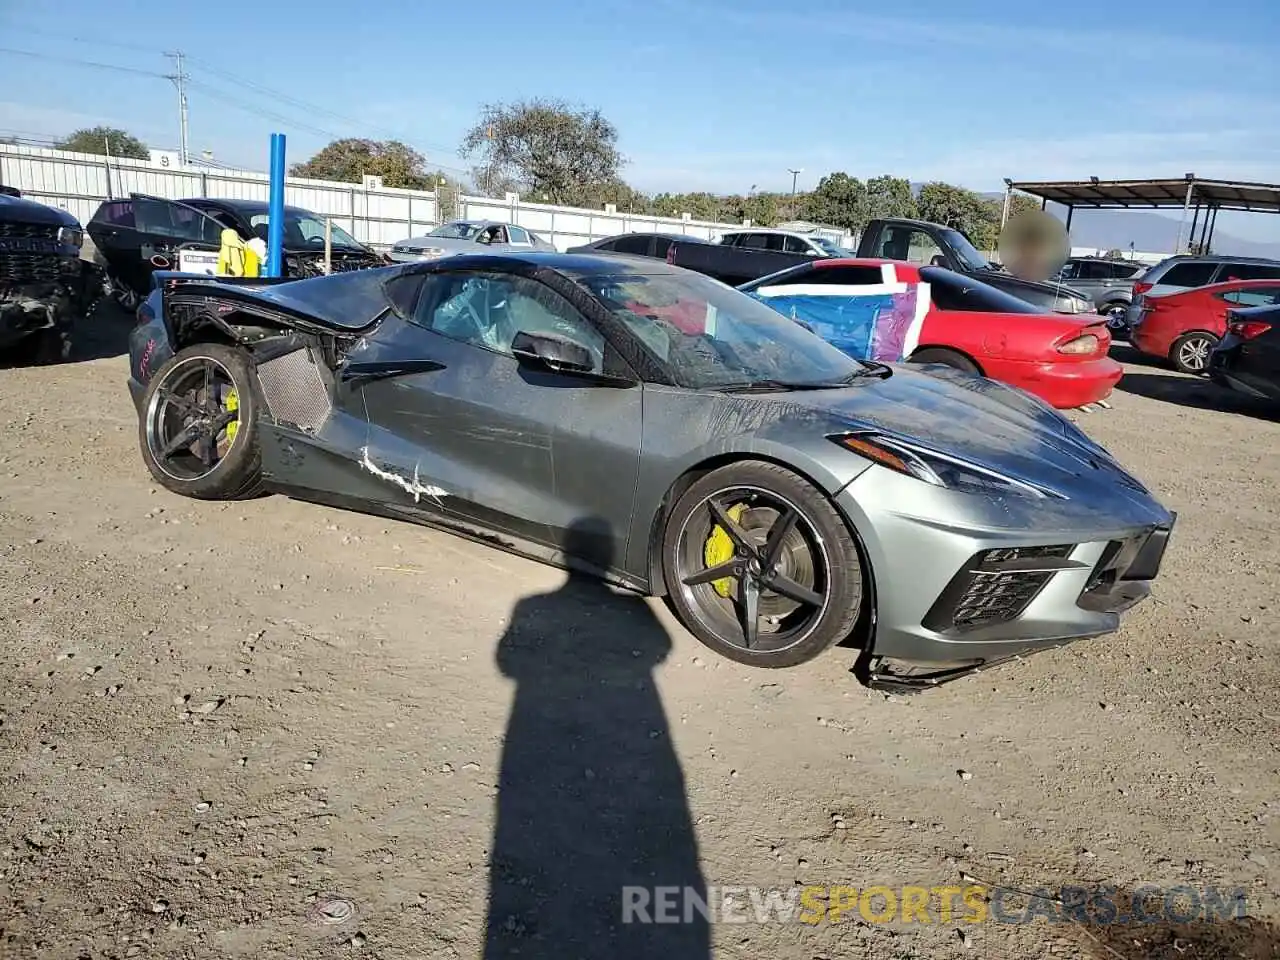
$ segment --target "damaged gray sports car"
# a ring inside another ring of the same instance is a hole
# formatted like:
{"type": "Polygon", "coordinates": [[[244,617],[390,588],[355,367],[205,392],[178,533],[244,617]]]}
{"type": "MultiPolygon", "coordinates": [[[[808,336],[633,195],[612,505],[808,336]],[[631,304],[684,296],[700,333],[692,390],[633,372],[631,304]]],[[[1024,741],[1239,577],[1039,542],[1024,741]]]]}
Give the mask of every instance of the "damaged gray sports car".
{"type": "Polygon", "coordinates": [[[130,386],[139,412],[141,454],[155,480],[183,496],[221,500],[273,492],[437,526],[513,552],[593,573],[618,585],[666,598],[683,625],[707,646],[734,660],[763,667],[793,667],[838,644],[859,648],[856,675],[871,686],[911,689],[933,685],[1003,660],[1117,630],[1121,613],[1149,594],[1175,518],[1104,450],[1058,413],[1019,390],[944,368],[892,366],[854,360],[758,301],[706,277],[651,259],[525,253],[467,256],[291,282],[217,280],[161,274],[132,337],[130,386]]]}

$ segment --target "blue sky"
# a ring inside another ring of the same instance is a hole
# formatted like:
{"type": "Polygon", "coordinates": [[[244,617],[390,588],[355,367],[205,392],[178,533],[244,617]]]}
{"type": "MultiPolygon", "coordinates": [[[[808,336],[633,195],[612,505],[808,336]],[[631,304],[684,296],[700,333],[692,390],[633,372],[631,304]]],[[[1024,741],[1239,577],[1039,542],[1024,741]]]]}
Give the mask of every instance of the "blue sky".
{"type": "MultiPolygon", "coordinates": [[[[270,131],[287,132],[290,162],[303,159],[334,135],[401,137],[447,168],[466,165],[452,153],[483,103],[546,95],[599,107],[619,128],[628,181],[649,191],[790,189],[789,168],[802,168],[801,189],[833,169],[864,177],[890,172],[917,180],[942,179],[983,190],[1000,189],[1003,177],[1034,179],[1202,175],[1280,182],[1280,71],[1275,50],[1280,8],[1273,0],[1220,0],[1209,7],[1186,0],[1141,4],[925,0],[889,4],[832,0],[817,5],[763,0],[488,0],[481,4],[382,1],[365,5],[324,0],[234,4],[65,0],[49,5],[0,0],[0,47],[163,73],[173,68],[161,51],[179,49],[189,55],[191,148],[237,166],[265,169],[270,131]]],[[[0,52],[0,129],[38,138],[101,122],[125,127],[159,148],[177,145],[176,94],[165,79],[0,52]]],[[[1242,235],[1272,240],[1280,229],[1270,218],[1250,217],[1229,227],[1242,235]]]]}

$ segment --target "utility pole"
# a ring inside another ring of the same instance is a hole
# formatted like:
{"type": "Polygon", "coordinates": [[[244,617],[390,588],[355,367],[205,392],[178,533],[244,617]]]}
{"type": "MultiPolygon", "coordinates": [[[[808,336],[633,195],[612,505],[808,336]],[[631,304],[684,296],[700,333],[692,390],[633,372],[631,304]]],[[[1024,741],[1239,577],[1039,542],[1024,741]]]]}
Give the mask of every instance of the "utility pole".
{"type": "Polygon", "coordinates": [[[166,77],[174,82],[178,93],[180,128],[180,164],[185,167],[189,163],[188,144],[188,106],[185,86],[188,76],[184,71],[183,64],[184,55],[180,50],[163,54],[175,61],[176,72],[166,77]]]}
{"type": "Polygon", "coordinates": [[[790,214],[793,219],[797,217],[797,213],[795,199],[796,195],[798,174],[803,172],[803,168],[795,169],[788,168],[787,172],[792,173],[793,181],[790,198],[790,214]]]}

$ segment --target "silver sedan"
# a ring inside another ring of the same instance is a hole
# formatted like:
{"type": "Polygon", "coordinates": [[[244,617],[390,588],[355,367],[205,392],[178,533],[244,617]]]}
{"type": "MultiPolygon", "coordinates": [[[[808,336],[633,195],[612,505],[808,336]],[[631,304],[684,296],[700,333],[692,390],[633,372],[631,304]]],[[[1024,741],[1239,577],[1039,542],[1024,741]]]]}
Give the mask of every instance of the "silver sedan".
{"type": "Polygon", "coordinates": [[[394,245],[390,254],[391,259],[398,262],[409,262],[437,259],[463,253],[542,251],[555,252],[556,248],[549,242],[523,227],[514,224],[483,220],[455,220],[441,225],[424,236],[399,241],[394,245]]]}

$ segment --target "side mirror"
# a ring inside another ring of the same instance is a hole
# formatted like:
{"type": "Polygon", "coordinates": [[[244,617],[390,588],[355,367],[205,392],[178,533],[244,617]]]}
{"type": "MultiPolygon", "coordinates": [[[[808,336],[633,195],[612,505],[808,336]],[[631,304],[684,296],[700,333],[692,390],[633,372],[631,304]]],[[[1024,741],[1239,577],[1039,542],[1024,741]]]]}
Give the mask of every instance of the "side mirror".
{"type": "Polygon", "coordinates": [[[586,347],[564,338],[521,331],[512,340],[512,353],[521,365],[562,373],[591,373],[593,369],[592,355],[586,347]]]}

